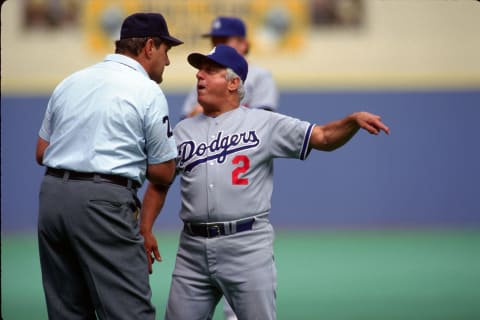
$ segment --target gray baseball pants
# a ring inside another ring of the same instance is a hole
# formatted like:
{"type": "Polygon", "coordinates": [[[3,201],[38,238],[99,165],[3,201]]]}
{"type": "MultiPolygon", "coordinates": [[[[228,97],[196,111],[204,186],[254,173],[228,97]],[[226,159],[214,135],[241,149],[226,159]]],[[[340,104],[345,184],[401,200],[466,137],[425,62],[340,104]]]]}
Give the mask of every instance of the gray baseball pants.
{"type": "Polygon", "coordinates": [[[165,320],[201,320],[212,319],[215,308],[223,294],[232,307],[239,320],[276,320],[276,295],[277,279],[273,251],[274,231],[267,217],[256,220],[252,230],[214,238],[207,238],[189,235],[185,231],[180,234],[180,243],[172,279],[165,320]]]}

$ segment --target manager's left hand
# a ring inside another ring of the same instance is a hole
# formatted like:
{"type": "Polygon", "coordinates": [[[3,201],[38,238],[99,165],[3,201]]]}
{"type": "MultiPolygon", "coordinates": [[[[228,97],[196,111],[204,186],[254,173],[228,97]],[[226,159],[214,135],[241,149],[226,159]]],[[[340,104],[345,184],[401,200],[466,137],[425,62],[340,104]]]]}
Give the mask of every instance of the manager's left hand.
{"type": "Polygon", "coordinates": [[[367,131],[372,134],[378,135],[381,131],[383,131],[387,134],[391,133],[390,132],[389,128],[381,121],[381,117],[377,115],[366,112],[358,112],[354,114],[355,118],[359,127],[367,131]]]}

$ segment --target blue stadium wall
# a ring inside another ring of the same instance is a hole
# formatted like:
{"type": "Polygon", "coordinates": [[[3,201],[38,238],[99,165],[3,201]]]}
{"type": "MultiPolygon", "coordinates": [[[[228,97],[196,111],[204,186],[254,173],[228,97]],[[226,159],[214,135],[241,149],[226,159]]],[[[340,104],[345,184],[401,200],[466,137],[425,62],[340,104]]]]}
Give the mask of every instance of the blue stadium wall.
{"type": "MultiPolygon", "coordinates": [[[[325,91],[285,92],[281,94],[280,112],[320,124],[342,117],[352,112],[362,110],[378,113],[391,129],[391,135],[372,136],[362,131],[346,146],[331,153],[313,151],[307,160],[277,159],[275,165],[275,183],[271,219],[277,228],[334,228],[353,227],[370,228],[393,227],[480,227],[480,148],[478,126],[480,115],[480,89],[466,90],[396,91],[325,91]]],[[[44,169],[36,164],[34,157],[37,134],[49,96],[2,96],[1,121],[1,144],[2,232],[34,231],[37,219],[38,192],[44,169]]],[[[157,229],[177,228],[181,225],[178,216],[180,204],[178,181],[173,185],[164,208],[156,224],[157,229]]],[[[179,120],[184,94],[167,94],[172,119],[179,120]]]]}

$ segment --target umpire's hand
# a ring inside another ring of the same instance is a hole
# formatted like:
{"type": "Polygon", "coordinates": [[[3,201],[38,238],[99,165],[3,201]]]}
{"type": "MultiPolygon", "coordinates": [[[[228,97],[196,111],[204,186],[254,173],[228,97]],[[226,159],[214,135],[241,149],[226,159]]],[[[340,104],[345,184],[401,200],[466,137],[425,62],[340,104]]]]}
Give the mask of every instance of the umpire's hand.
{"type": "Polygon", "coordinates": [[[144,245],[147,257],[148,263],[148,268],[150,275],[152,272],[152,266],[155,261],[155,260],[159,262],[162,260],[158,247],[156,239],[152,232],[144,232],[146,233],[142,233],[142,234],[144,238],[144,245]]]}
{"type": "Polygon", "coordinates": [[[158,248],[157,242],[153,232],[153,228],[154,222],[164,204],[169,187],[165,185],[156,184],[149,182],[144,195],[140,224],[140,232],[144,238],[144,245],[147,256],[149,273],[152,273],[152,265],[156,260],[160,262],[162,260],[158,248]]]}

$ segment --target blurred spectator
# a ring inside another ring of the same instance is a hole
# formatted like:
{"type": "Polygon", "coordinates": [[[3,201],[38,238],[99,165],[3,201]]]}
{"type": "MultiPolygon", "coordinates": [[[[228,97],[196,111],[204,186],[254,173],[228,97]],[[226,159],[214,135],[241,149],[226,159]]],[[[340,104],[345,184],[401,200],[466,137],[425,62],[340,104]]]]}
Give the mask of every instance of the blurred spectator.
{"type": "Polygon", "coordinates": [[[60,28],[66,25],[74,25],[78,23],[78,17],[80,2],[79,0],[25,0],[23,14],[24,19],[23,20],[24,26],[29,29],[40,27],[51,28],[60,28]]]}
{"type": "Polygon", "coordinates": [[[361,24],[363,16],[363,0],[311,0],[310,3],[311,21],[313,26],[356,26],[361,24]]]}

